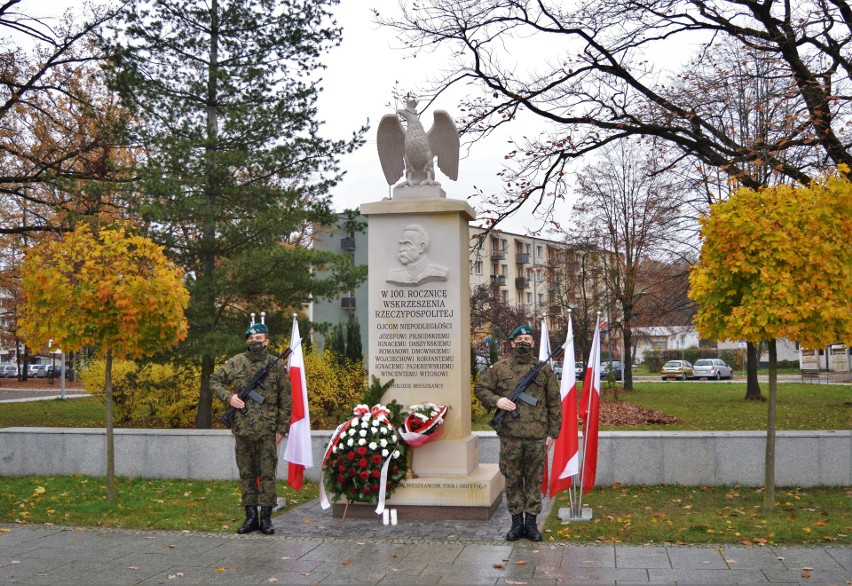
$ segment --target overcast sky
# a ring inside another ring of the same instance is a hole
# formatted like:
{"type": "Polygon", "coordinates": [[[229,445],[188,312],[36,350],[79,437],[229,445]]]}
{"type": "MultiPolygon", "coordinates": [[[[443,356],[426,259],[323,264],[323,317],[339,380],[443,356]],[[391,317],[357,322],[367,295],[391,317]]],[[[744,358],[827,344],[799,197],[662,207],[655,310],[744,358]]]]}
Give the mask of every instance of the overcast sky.
{"type": "MultiPolygon", "coordinates": [[[[371,7],[380,5],[384,17],[397,6],[394,0],[343,0],[335,10],[337,21],[343,28],[343,43],[323,59],[329,68],[324,72],[323,92],[320,98],[320,115],[326,121],[328,132],[345,134],[369,119],[370,125],[366,144],[355,153],[344,158],[343,165],[347,172],[346,179],[333,191],[336,209],[350,208],[389,196],[389,187],[383,175],[376,149],[376,129],[382,116],[393,112],[393,90],[408,91],[423,87],[423,81],[434,69],[443,67],[440,54],[419,54],[416,59],[408,58],[392,30],[373,24],[371,7]]],[[[467,199],[479,189],[487,193],[502,192],[502,185],[496,174],[502,170],[503,156],[512,149],[505,134],[490,137],[466,150],[463,144],[458,181],[453,182],[436,168],[436,180],[441,183],[449,198],[466,200],[476,209],[480,202],[467,199]]],[[[458,118],[457,103],[460,93],[444,95],[420,116],[425,128],[430,129],[434,109],[445,109],[454,119],[458,118]]],[[[526,233],[526,227],[540,227],[529,214],[521,214],[501,224],[503,230],[526,233]]],[[[431,96],[421,96],[420,110],[426,105],[431,96]]]]}
{"type": "MultiPolygon", "coordinates": [[[[393,93],[395,88],[403,92],[423,88],[425,79],[433,69],[443,67],[440,55],[421,54],[415,59],[408,59],[393,31],[373,24],[371,7],[380,6],[385,16],[397,8],[396,0],[341,0],[334,12],[339,25],[343,27],[343,43],[321,58],[327,66],[319,100],[319,117],[326,122],[322,133],[329,138],[346,138],[369,119],[370,126],[366,144],[355,153],[341,158],[346,177],[332,192],[335,210],[340,211],[390,196],[390,190],[382,172],[376,149],[376,129],[382,116],[394,112],[393,93]]],[[[465,200],[476,210],[480,204],[479,200],[467,198],[480,190],[488,194],[503,192],[497,173],[502,169],[503,157],[511,148],[506,134],[491,137],[469,149],[462,148],[458,181],[452,181],[436,168],[436,180],[441,183],[449,198],[465,200]]],[[[20,8],[31,15],[46,16],[59,16],[68,8],[79,11],[85,0],[24,0],[20,8]]],[[[454,119],[458,119],[457,105],[460,93],[444,95],[421,115],[425,129],[431,127],[434,108],[446,110],[454,119]]],[[[528,214],[520,214],[500,224],[500,229],[524,234],[528,228],[537,229],[541,226],[528,214]]],[[[420,96],[422,111],[431,96],[420,96]]],[[[564,216],[559,222],[570,224],[564,216]]],[[[92,0],[96,5],[103,0],[92,0]]]]}

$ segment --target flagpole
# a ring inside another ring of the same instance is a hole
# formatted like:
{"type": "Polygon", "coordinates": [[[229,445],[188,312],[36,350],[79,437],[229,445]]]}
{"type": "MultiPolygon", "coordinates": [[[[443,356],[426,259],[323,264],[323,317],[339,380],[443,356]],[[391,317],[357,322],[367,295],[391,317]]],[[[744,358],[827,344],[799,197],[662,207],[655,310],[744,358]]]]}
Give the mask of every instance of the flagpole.
{"type": "MultiPolygon", "coordinates": [[[[590,389],[586,411],[586,419],[583,425],[583,455],[580,470],[579,507],[582,511],[582,503],[585,474],[585,468],[588,444],[588,421],[591,410],[593,394],[595,391],[595,382],[594,378],[596,377],[595,367],[593,366],[591,374],[593,379],[590,383],[590,389]]],[[[601,312],[598,310],[595,329],[595,337],[599,338],[599,329],[601,312]]],[[[600,346],[592,343],[592,352],[600,352],[600,346]]],[[[589,360],[594,365],[598,357],[594,357],[590,355],[589,360]]]]}

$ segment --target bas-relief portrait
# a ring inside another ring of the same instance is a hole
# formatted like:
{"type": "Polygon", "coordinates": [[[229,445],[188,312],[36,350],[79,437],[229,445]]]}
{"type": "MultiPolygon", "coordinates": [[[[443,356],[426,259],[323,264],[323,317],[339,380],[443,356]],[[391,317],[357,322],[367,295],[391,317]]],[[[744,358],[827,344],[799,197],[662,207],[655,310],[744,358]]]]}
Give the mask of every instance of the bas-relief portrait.
{"type": "Polygon", "coordinates": [[[428,253],[430,245],[430,236],[426,229],[417,224],[410,224],[404,228],[400,239],[397,257],[402,266],[388,271],[386,282],[402,286],[415,286],[431,282],[441,282],[447,280],[449,271],[447,267],[431,262],[428,253]]]}

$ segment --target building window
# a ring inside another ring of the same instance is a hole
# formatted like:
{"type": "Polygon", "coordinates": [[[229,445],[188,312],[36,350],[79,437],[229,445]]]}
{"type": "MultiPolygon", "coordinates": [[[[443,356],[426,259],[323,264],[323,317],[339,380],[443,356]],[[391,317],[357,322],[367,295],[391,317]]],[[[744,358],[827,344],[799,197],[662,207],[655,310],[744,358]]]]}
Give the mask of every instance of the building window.
{"type": "Polygon", "coordinates": [[[483,273],[483,264],[481,260],[477,260],[477,261],[473,263],[473,270],[474,274],[478,275],[482,275],[483,273]]]}

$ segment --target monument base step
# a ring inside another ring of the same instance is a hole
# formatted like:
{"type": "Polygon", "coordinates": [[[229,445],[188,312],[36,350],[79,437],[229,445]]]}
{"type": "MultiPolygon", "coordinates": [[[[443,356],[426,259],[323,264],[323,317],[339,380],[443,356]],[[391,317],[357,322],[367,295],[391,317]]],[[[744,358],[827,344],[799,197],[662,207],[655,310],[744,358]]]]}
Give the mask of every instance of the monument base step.
{"type": "MultiPolygon", "coordinates": [[[[435,520],[441,519],[484,520],[490,519],[500,503],[505,483],[497,464],[480,464],[467,476],[421,476],[405,480],[385,502],[385,509],[396,509],[399,516],[404,519],[435,520]]],[[[334,505],[333,517],[354,516],[358,518],[368,518],[376,515],[375,511],[376,505],[357,502],[350,502],[347,510],[346,502],[334,505]]]]}
{"type": "MultiPolygon", "coordinates": [[[[485,521],[490,520],[499,506],[501,500],[497,499],[490,507],[443,506],[392,505],[390,500],[386,501],[386,508],[396,509],[398,521],[415,520],[472,520],[485,521]]],[[[375,514],[375,505],[369,505],[362,503],[350,503],[347,510],[345,504],[337,504],[333,506],[333,517],[337,519],[346,517],[362,519],[367,518],[376,518],[380,524],[383,516],[375,514]]]]}

